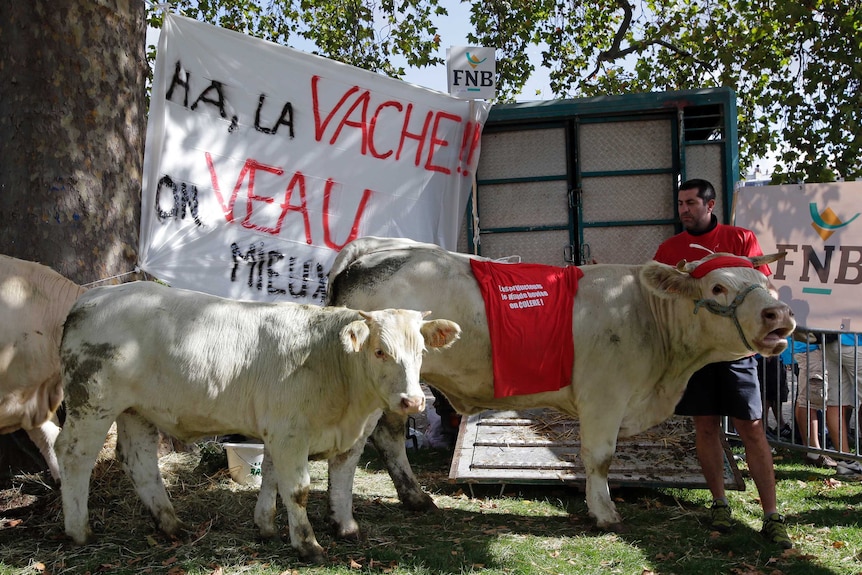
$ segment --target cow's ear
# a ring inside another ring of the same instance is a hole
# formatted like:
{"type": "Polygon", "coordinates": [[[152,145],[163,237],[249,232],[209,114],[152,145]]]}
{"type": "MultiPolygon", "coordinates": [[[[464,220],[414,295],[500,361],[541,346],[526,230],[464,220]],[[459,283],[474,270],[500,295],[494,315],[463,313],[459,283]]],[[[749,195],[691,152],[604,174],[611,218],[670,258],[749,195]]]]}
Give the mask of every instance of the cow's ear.
{"type": "Polygon", "coordinates": [[[642,266],[640,275],[642,283],[653,293],[657,296],[667,298],[679,296],[695,299],[700,297],[700,285],[699,281],[671,266],[653,261],[642,266]]]}
{"type": "Polygon", "coordinates": [[[360,351],[363,345],[370,335],[370,330],[365,320],[358,320],[352,322],[343,328],[341,332],[341,338],[346,352],[351,353],[360,351]]]}
{"type": "Polygon", "coordinates": [[[446,348],[450,346],[460,337],[461,329],[457,323],[448,320],[440,319],[439,320],[423,321],[421,330],[426,346],[433,348],[446,348]]]}

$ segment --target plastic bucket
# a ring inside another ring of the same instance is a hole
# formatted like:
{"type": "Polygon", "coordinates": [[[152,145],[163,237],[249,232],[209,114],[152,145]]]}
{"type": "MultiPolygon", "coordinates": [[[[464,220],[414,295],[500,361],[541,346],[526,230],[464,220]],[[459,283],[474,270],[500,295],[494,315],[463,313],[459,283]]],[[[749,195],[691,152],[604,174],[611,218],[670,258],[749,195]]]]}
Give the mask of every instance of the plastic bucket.
{"type": "Polygon", "coordinates": [[[264,448],[263,444],[251,443],[223,443],[226,452],[229,471],[233,480],[243,485],[255,486],[259,487],[261,483],[261,467],[263,459],[264,448]]]}

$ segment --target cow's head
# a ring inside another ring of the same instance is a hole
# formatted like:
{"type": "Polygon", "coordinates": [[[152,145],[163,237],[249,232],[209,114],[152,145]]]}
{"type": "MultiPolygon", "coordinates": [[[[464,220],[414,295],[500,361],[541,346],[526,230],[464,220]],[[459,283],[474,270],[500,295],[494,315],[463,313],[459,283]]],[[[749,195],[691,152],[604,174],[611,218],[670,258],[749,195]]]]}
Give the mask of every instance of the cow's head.
{"type": "Polygon", "coordinates": [[[402,413],[415,413],[425,410],[425,395],[419,384],[419,377],[423,353],[429,348],[447,348],[459,338],[461,330],[460,325],[444,319],[424,321],[424,317],[429,313],[409,310],[388,309],[368,312],[359,311],[362,319],[349,323],[342,331],[342,341],[348,353],[365,353],[364,365],[387,409],[402,413]]]}
{"type": "Polygon", "coordinates": [[[719,321],[702,319],[696,324],[705,331],[701,336],[712,338],[730,354],[741,356],[755,352],[768,356],[780,354],[787,346],[786,338],[794,331],[796,323],[789,307],[775,298],[769,291],[767,279],[757,268],[785,257],[786,252],[751,258],[741,257],[730,254],[713,254],[694,262],[682,261],[675,267],[653,262],[644,266],[641,272],[642,281],[653,293],[663,298],[684,298],[690,305],[692,314],[706,314],[727,319],[719,321]]]}

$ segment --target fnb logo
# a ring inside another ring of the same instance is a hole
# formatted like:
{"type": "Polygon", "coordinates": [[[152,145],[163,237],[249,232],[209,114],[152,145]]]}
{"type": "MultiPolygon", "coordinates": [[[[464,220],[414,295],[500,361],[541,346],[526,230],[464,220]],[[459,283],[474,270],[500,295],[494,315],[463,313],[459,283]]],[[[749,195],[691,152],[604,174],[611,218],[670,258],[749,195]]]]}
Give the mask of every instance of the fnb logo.
{"type": "Polygon", "coordinates": [[[494,85],[493,71],[487,70],[476,70],[476,67],[485,62],[488,58],[479,58],[467,51],[465,55],[468,64],[472,70],[457,69],[453,70],[453,85],[466,87],[468,91],[477,91],[481,88],[487,88],[494,85]]]}
{"type": "Polygon", "coordinates": [[[474,71],[457,69],[453,71],[453,84],[456,86],[466,86],[468,91],[475,91],[482,87],[490,87],[494,85],[492,72],[487,70],[481,71],[474,71]]]}
{"type": "Polygon", "coordinates": [[[474,69],[480,64],[486,61],[487,58],[480,59],[469,52],[467,52],[466,57],[468,64],[474,69]]]}
{"type": "Polygon", "coordinates": [[[812,223],[812,227],[825,242],[836,230],[848,225],[856,219],[859,215],[858,213],[846,222],[842,222],[832,209],[828,207],[819,213],[815,202],[810,202],[809,207],[812,223]]]}
{"type": "MultiPolygon", "coordinates": [[[[826,245],[819,247],[807,244],[797,245],[780,243],[776,246],[779,251],[787,252],[787,256],[776,264],[775,279],[779,281],[787,280],[787,272],[795,274],[790,268],[799,265],[799,274],[796,280],[802,284],[802,294],[832,295],[832,286],[843,285],[862,285],[862,245],[826,245]],[[798,259],[793,256],[797,253],[802,256],[798,259]]],[[[819,212],[816,202],[809,202],[810,217],[812,221],[811,225],[824,242],[836,231],[853,222],[860,214],[856,214],[846,221],[842,221],[834,211],[828,207],[819,212]]]]}

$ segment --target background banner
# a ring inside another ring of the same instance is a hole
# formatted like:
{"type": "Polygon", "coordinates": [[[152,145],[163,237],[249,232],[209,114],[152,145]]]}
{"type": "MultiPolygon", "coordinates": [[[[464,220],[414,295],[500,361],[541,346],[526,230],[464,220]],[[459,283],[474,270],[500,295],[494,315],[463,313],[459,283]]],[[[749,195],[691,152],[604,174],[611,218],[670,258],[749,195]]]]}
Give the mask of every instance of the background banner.
{"type": "Polygon", "coordinates": [[[340,248],[355,237],[367,235],[411,238],[455,250],[480,151],[481,131],[491,104],[467,101],[177,15],[167,15],[160,36],[151,98],[144,165],[139,263],[143,270],[172,285],[238,299],[323,303],[327,272],[340,248]]]}
{"type": "Polygon", "coordinates": [[[770,265],[773,271],[772,281],[779,290],[780,299],[790,305],[800,326],[815,330],[862,332],[862,210],[862,181],[776,186],[756,186],[739,188],[736,193],[735,208],[735,224],[755,231],[764,253],[789,252],[785,259],[770,265]]]}

